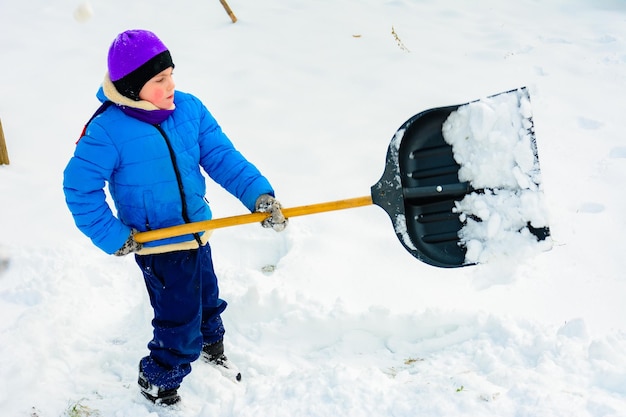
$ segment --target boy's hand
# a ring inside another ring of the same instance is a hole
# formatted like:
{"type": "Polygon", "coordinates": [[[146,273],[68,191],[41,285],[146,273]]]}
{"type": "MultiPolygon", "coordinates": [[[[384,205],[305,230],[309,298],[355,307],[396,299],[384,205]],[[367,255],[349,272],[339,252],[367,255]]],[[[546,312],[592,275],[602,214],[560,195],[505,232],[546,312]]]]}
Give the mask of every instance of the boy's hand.
{"type": "Polygon", "coordinates": [[[255,204],[256,210],[257,212],[270,213],[270,216],[261,222],[262,226],[266,228],[271,228],[278,232],[282,231],[288,226],[288,219],[285,218],[281,211],[282,206],[275,198],[268,194],[262,194],[257,200],[255,204]]]}
{"type": "Polygon", "coordinates": [[[135,241],[134,238],[135,232],[136,234],[138,230],[132,229],[130,235],[126,241],[123,246],[114,253],[115,256],[124,256],[133,252],[135,252],[141,249],[143,245],[140,243],[135,241]]]}

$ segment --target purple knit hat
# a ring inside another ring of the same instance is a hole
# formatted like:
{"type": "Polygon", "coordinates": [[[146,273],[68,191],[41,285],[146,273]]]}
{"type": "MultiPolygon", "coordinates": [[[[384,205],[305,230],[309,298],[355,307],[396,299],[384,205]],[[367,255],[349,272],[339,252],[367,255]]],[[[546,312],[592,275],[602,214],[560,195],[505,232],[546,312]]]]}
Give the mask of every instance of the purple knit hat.
{"type": "Polygon", "coordinates": [[[174,66],[169,50],[154,33],[146,30],[127,30],[116,37],[109,50],[108,57],[108,69],[111,80],[121,94],[134,100],[139,100],[139,93],[144,84],[157,74],[166,69],[174,66]]]}

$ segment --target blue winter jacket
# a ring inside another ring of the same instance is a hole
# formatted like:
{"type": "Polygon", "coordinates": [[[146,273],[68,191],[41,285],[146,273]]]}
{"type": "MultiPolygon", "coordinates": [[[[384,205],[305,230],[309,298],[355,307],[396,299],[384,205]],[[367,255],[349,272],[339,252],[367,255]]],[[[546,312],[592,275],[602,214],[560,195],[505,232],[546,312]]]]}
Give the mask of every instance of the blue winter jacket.
{"type": "MultiPolygon", "coordinates": [[[[265,177],[235,149],[216,121],[200,100],[192,95],[175,91],[175,111],[159,125],[152,125],[125,114],[118,106],[112,105],[90,122],[64,172],[64,190],[67,204],[78,228],[105,252],[111,254],[120,249],[130,235],[131,228],[144,231],[211,219],[211,211],[205,197],[206,185],[200,166],[215,181],[239,199],[250,211],[254,211],[255,200],[262,194],[274,194],[272,187],[265,177]],[[104,189],[106,182],[116,209],[116,216],[107,203],[104,189]]],[[[193,240],[192,234],[145,243],[145,247],[176,243],[193,240]]],[[[101,101],[106,100],[101,89],[98,96],[101,101]]]]}

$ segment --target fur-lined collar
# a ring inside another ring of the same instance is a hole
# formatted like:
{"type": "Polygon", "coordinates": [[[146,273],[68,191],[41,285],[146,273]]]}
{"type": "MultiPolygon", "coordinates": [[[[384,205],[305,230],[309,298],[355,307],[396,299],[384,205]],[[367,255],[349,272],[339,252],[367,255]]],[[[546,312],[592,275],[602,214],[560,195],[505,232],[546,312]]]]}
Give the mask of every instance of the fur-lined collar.
{"type": "MultiPolygon", "coordinates": [[[[156,110],[161,110],[156,106],[149,101],[143,100],[135,101],[125,96],[118,92],[110,78],[108,71],[105,75],[104,80],[102,86],[104,94],[109,100],[118,105],[123,106],[149,111],[156,110]]],[[[175,106],[173,103],[172,106],[169,110],[174,110],[175,106]]]]}

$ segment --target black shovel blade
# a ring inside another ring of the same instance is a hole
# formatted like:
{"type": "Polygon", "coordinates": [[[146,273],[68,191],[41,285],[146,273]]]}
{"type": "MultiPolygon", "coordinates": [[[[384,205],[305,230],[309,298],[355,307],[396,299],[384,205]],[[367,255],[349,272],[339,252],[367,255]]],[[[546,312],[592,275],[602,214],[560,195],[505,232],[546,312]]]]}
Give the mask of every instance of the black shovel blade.
{"type": "MultiPolygon", "coordinates": [[[[449,116],[460,107],[468,103],[426,110],[410,118],[399,128],[390,143],[387,154],[385,170],[380,180],[370,188],[373,203],[383,208],[390,217],[397,235],[404,248],[422,262],[439,267],[453,268],[468,265],[465,260],[466,248],[460,244],[459,232],[463,226],[458,213],[452,212],[456,202],[463,199],[465,195],[475,191],[469,183],[459,181],[458,174],[460,167],[454,159],[452,146],[445,141],[442,132],[442,126],[449,116]]],[[[550,232],[546,229],[531,230],[540,240],[545,238],[550,232]]],[[[499,94],[508,94],[514,90],[499,94]]]]}
{"type": "Polygon", "coordinates": [[[421,261],[437,267],[458,267],[464,265],[466,249],[459,245],[458,231],[463,227],[458,214],[453,213],[454,201],[462,199],[465,194],[471,191],[469,184],[459,182],[457,173],[460,167],[454,160],[451,146],[446,143],[442,135],[442,125],[451,113],[460,106],[448,106],[424,111],[412,117],[399,128],[391,142],[387,153],[385,170],[380,180],[371,189],[373,203],[383,208],[391,218],[396,234],[406,250],[421,261]]]}

